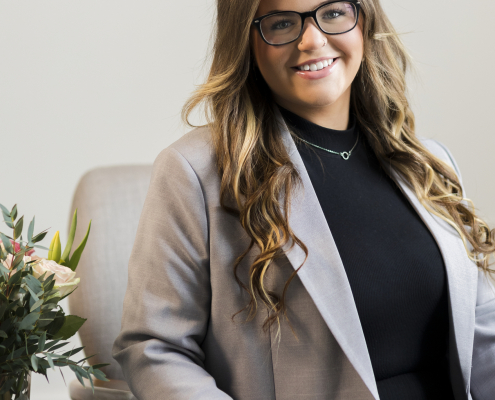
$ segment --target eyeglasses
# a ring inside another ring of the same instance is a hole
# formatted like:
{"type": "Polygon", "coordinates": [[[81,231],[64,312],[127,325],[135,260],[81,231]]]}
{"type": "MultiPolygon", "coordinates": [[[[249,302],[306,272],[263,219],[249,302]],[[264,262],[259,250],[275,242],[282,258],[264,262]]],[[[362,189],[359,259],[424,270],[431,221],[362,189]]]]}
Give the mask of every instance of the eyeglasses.
{"type": "Polygon", "coordinates": [[[277,46],[290,43],[298,39],[302,32],[305,19],[309,17],[313,18],[320,30],[326,34],[335,35],[345,33],[353,29],[356,25],[358,20],[360,7],[360,1],[355,0],[347,1],[336,1],[334,0],[321,5],[312,11],[300,13],[295,11],[273,12],[252,20],[252,24],[256,26],[262,38],[267,44],[277,46]]]}

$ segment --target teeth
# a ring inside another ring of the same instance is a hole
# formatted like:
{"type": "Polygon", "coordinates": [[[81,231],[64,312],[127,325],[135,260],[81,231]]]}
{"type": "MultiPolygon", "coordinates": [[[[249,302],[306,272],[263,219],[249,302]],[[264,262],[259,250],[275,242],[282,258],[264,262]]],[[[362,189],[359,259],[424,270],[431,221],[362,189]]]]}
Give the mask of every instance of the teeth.
{"type": "Polygon", "coordinates": [[[333,63],[334,59],[330,59],[322,61],[316,63],[308,64],[298,67],[299,70],[304,71],[302,70],[309,71],[307,70],[316,71],[325,68],[333,63]]]}

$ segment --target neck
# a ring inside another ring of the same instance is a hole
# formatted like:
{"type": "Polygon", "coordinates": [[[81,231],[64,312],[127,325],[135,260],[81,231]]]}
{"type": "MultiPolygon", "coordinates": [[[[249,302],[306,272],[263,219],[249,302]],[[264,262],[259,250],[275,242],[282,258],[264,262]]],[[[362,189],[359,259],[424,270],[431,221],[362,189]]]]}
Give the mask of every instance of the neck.
{"type": "Polygon", "coordinates": [[[325,105],[311,105],[301,102],[295,102],[275,96],[276,103],[295,114],[319,126],[331,129],[340,130],[347,130],[349,122],[350,94],[350,90],[347,90],[338,100],[331,104],[325,105]]]}

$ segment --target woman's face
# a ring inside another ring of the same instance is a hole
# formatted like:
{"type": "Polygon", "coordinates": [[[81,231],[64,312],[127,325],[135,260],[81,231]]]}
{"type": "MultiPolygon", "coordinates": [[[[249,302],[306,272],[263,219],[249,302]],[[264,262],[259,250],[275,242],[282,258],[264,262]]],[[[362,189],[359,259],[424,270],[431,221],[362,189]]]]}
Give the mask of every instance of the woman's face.
{"type": "MultiPolygon", "coordinates": [[[[301,36],[294,42],[278,46],[271,46],[264,42],[254,26],[251,31],[251,44],[257,66],[272,92],[277,103],[288,109],[308,109],[333,105],[340,109],[349,108],[351,84],[359,69],[363,56],[362,12],[360,12],[358,23],[354,29],[346,33],[337,35],[329,35],[322,32],[312,18],[306,18],[301,36]],[[311,64],[311,60],[320,59],[335,59],[333,64],[318,73],[301,71],[293,67],[305,64],[311,64]]],[[[314,9],[324,2],[317,0],[261,0],[255,18],[276,10],[306,12],[314,9]]]]}

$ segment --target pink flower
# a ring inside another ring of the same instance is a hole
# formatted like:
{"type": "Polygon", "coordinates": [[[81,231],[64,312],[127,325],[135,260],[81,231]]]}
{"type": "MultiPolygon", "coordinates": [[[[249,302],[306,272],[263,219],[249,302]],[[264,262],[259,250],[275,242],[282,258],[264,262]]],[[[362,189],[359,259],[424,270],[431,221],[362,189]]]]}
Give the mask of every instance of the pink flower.
{"type": "MultiPolygon", "coordinates": [[[[14,244],[14,250],[16,253],[20,251],[20,244],[16,242],[15,241],[15,245],[13,240],[10,240],[10,242],[14,244]]],[[[30,256],[35,250],[33,249],[25,253],[26,256],[30,256]]]]}
{"type": "MultiPolygon", "coordinates": [[[[16,253],[20,251],[21,250],[20,245],[20,243],[14,242],[11,238],[10,240],[11,244],[14,244],[14,252],[16,253]]],[[[25,253],[25,256],[31,256],[32,252],[33,254],[35,250],[33,249],[25,253]]],[[[2,242],[0,240],[0,246],[5,252],[5,248],[2,242]]]]}

